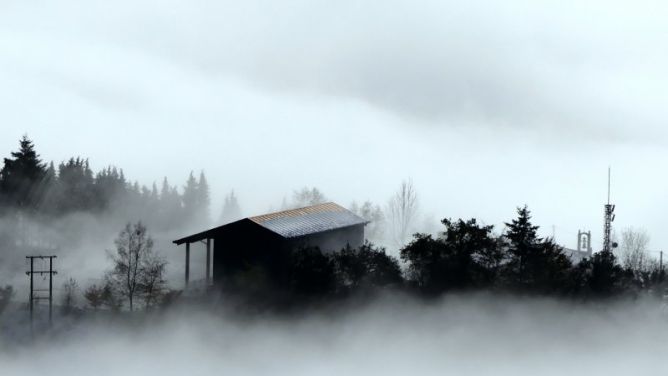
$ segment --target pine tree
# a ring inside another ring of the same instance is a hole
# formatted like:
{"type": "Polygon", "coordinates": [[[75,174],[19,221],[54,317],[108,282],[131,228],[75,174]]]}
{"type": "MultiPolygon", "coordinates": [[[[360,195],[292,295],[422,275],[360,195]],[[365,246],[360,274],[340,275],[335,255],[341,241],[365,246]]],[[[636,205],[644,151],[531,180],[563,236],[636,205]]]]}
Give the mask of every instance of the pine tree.
{"type": "Polygon", "coordinates": [[[182,219],[184,223],[191,224],[197,215],[198,211],[198,184],[192,172],[191,172],[184,188],[182,196],[183,207],[184,215],[182,219]]]}
{"type": "Polygon", "coordinates": [[[535,244],[542,240],[537,235],[538,226],[534,226],[531,222],[531,214],[526,205],[522,208],[517,208],[518,215],[517,219],[513,219],[511,223],[506,223],[507,229],[505,236],[509,242],[508,247],[508,252],[510,259],[507,265],[507,274],[512,284],[516,283],[520,285],[528,283],[527,268],[528,255],[536,249],[535,244]]]}
{"type": "Polygon", "coordinates": [[[220,219],[221,224],[224,224],[241,219],[241,210],[236,196],[233,190],[225,198],[223,207],[220,219]]]}
{"type": "Polygon", "coordinates": [[[207,225],[210,223],[210,189],[207,180],[203,171],[200,173],[199,180],[197,186],[197,213],[196,215],[199,221],[207,225]]]}
{"type": "Polygon", "coordinates": [[[41,198],[41,194],[45,191],[43,186],[46,173],[46,169],[35,149],[33,142],[25,134],[20,141],[19,151],[11,153],[11,158],[4,158],[4,166],[0,172],[0,194],[5,204],[20,209],[35,209],[40,204],[41,198]]]}
{"type": "Polygon", "coordinates": [[[182,225],[184,218],[183,219],[184,213],[182,203],[182,199],[176,188],[170,185],[166,176],[163,180],[159,198],[160,206],[159,210],[160,214],[159,218],[160,228],[163,230],[170,230],[182,225]]]}
{"type": "Polygon", "coordinates": [[[551,293],[566,290],[566,282],[572,265],[567,256],[563,253],[563,249],[554,243],[552,239],[542,239],[536,234],[539,227],[532,224],[530,212],[526,206],[518,209],[518,218],[507,224],[508,229],[504,237],[508,240],[508,253],[509,259],[506,265],[506,281],[516,288],[544,293],[551,293]]]}
{"type": "Polygon", "coordinates": [[[58,203],[59,213],[62,214],[74,211],[90,211],[97,206],[95,190],[95,180],[88,161],[78,157],[76,158],[70,158],[67,162],[59,164],[58,173],[58,187],[55,199],[58,203]]]}

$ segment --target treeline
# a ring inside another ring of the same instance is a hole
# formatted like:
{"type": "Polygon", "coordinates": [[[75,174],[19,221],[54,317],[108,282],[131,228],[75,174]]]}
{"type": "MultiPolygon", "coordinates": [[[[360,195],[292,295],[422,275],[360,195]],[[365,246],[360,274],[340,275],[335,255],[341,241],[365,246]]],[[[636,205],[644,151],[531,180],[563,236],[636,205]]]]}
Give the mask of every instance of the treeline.
{"type": "Polygon", "coordinates": [[[661,297],[666,286],[663,269],[658,266],[641,274],[631,268],[621,266],[612,252],[599,252],[575,264],[552,239],[537,236],[538,226],[532,225],[530,211],[526,207],[518,209],[518,217],[507,224],[504,234],[495,235],[493,226],[482,225],[475,220],[442,220],[443,229],[438,236],[415,234],[411,242],[400,250],[400,260],[386,254],[385,250],[368,243],[357,250],[345,249],[332,255],[310,248],[297,251],[293,257],[290,275],[292,292],[303,297],[328,297],[343,296],[363,290],[399,289],[424,296],[438,296],[448,292],[492,291],[508,293],[580,298],[600,298],[647,293],[661,297]]]}
{"type": "Polygon", "coordinates": [[[58,218],[72,213],[121,214],[122,219],[133,218],[142,218],[157,230],[168,230],[179,228],[187,223],[203,223],[209,221],[210,211],[210,196],[208,183],[203,171],[197,178],[191,173],[182,190],[171,184],[165,177],[160,186],[155,183],[150,187],[140,185],[127,179],[122,169],[110,166],[96,172],[92,170],[87,159],[73,157],[56,165],[52,162],[47,164],[39,156],[32,141],[25,135],[20,141],[19,149],[8,158],[4,158],[4,163],[0,173],[0,213],[16,213],[33,218],[44,219],[58,218]]]}

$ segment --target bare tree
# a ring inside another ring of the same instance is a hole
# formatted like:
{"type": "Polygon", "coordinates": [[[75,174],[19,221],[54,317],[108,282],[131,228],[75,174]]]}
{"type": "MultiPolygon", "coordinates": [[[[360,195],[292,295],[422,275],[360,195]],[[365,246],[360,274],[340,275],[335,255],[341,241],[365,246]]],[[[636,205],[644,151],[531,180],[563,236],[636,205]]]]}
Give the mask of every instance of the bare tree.
{"type": "Polygon", "coordinates": [[[102,305],[114,312],[116,312],[120,310],[122,306],[122,302],[117,293],[115,288],[113,287],[113,283],[108,277],[103,288],[102,287],[101,295],[102,305]]]}
{"type": "Polygon", "coordinates": [[[161,297],[165,294],[166,286],[166,282],[164,275],[167,263],[164,259],[156,255],[149,255],[146,260],[142,268],[141,279],[140,283],[141,283],[142,296],[147,310],[160,302],[161,297]]]}
{"type": "Polygon", "coordinates": [[[128,223],[120,233],[115,241],[116,249],[116,254],[110,254],[111,259],[113,260],[114,266],[109,274],[109,278],[118,292],[129,304],[130,312],[134,309],[135,298],[142,293],[143,283],[146,279],[146,273],[150,268],[150,264],[153,257],[153,239],[148,235],[146,227],[140,222],[133,224],[128,223]]]}
{"type": "Polygon", "coordinates": [[[388,214],[394,242],[398,247],[402,247],[407,241],[415,219],[417,215],[418,204],[417,195],[411,180],[404,180],[398,190],[390,199],[388,203],[388,214]]]}
{"type": "Polygon", "coordinates": [[[624,268],[631,270],[637,275],[647,271],[652,267],[651,258],[648,251],[648,247],[650,239],[649,234],[643,229],[627,228],[621,232],[621,260],[624,268]]]}
{"type": "Polygon", "coordinates": [[[61,305],[63,313],[68,314],[72,312],[76,308],[77,302],[77,298],[79,287],[77,281],[73,278],[69,278],[63,285],[63,293],[61,305]]]}

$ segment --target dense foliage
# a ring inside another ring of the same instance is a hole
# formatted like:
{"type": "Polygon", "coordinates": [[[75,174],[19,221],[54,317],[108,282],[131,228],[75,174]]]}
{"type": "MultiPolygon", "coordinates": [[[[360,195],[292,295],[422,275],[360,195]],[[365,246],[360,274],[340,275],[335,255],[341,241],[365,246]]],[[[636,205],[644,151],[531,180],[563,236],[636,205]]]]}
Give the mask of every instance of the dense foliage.
{"type": "Polygon", "coordinates": [[[136,182],[129,181],[125,176],[122,169],[110,166],[95,173],[91,168],[88,160],[78,157],[73,157],[56,165],[52,162],[47,164],[42,161],[32,141],[25,136],[20,141],[19,150],[11,153],[10,157],[4,159],[4,164],[0,172],[0,206],[5,213],[38,219],[50,219],[62,217],[74,213],[106,214],[112,216],[121,216],[125,220],[129,218],[140,218],[151,224],[153,228],[164,231],[181,227],[186,223],[202,223],[208,221],[210,200],[208,183],[203,172],[197,178],[191,173],[181,192],[164,177],[160,189],[155,182],[151,187],[141,186],[136,182]]]}

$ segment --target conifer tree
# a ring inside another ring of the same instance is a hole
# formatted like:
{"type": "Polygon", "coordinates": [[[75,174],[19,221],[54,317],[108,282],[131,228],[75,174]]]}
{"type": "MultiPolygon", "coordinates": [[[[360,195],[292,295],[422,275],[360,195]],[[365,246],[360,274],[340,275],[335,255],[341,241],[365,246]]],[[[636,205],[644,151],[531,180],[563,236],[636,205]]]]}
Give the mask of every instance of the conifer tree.
{"type": "Polygon", "coordinates": [[[184,188],[182,198],[185,217],[186,222],[190,222],[194,218],[197,213],[198,205],[198,185],[196,180],[192,172],[191,172],[184,188]]]}
{"type": "Polygon", "coordinates": [[[5,204],[21,209],[35,209],[41,200],[40,194],[43,190],[44,179],[46,174],[46,169],[44,163],[40,160],[33,143],[25,134],[20,141],[19,151],[11,153],[11,158],[4,158],[4,167],[0,171],[0,192],[5,204]]]}
{"type": "Polygon", "coordinates": [[[537,236],[538,226],[534,226],[531,222],[531,214],[526,206],[517,210],[518,217],[510,223],[506,223],[508,228],[505,235],[508,242],[507,247],[509,259],[505,266],[506,282],[515,288],[537,292],[553,292],[564,290],[570,269],[572,265],[567,256],[563,253],[563,249],[554,243],[552,239],[543,239],[537,236]]]}
{"type": "Polygon", "coordinates": [[[197,184],[197,211],[196,215],[200,222],[208,225],[210,221],[210,190],[208,182],[205,175],[203,171],[200,174],[198,183],[197,184]]]}
{"type": "Polygon", "coordinates": [[[223,207],[220,219],[221,224],[225,224],[237,220],[241,218],[241,210],[236,196],[233,190],[225,197],[223,207]]]}

